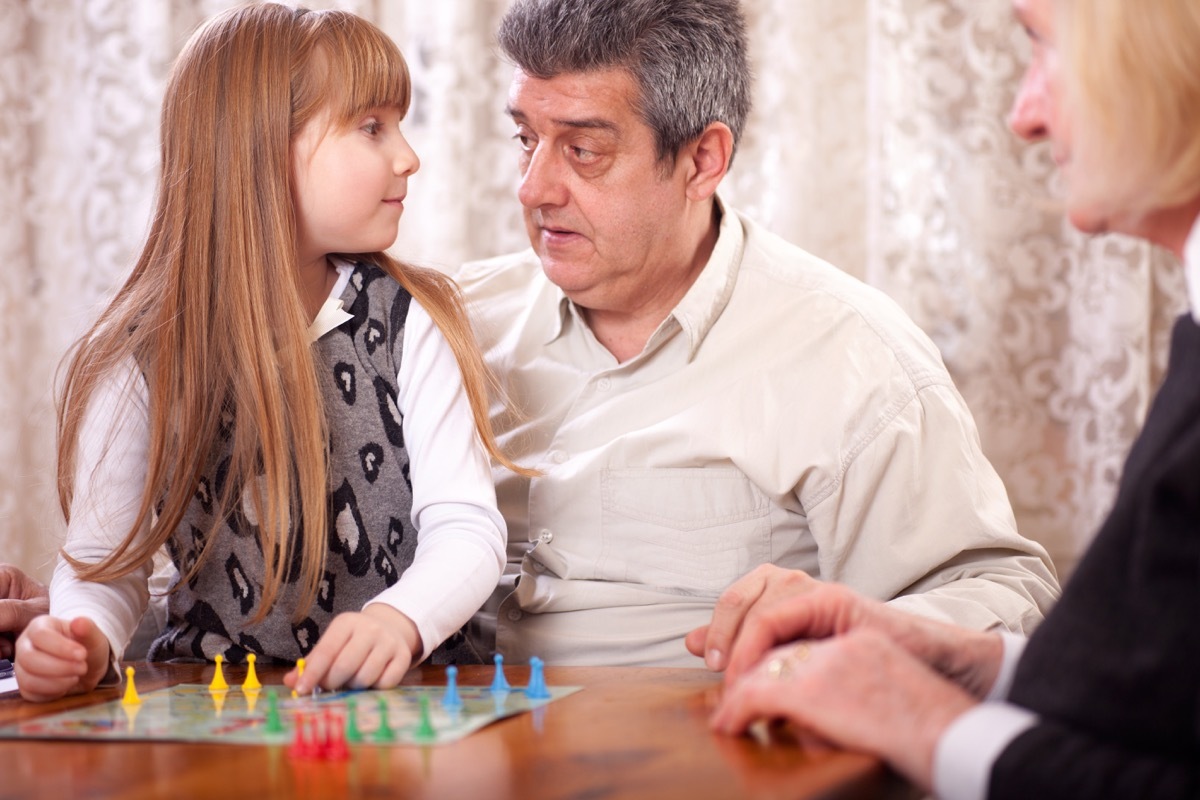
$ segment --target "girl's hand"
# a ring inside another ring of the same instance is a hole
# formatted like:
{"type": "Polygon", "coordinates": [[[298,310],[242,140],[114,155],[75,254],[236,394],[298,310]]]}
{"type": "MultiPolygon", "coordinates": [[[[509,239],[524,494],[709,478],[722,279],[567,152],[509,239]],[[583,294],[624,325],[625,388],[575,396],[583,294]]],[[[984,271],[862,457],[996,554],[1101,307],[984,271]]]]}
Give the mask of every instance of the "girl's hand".
{"type": "Polygon", "coordinates": [[[422,643],[415,624],[403,613],[383,603],[372,603],[361,612],[349,612],[338,615],[305,659],[305,670],[301,677],[294,668],[284,678],[284,682],[300,694],[310,693],[318,685],[326,689],[336,689],[344,686],[357,689],[395,687],[411,666],[413,655],[421,651],[422,643]]]}
{"type": "Polygon", "coordinates": [[[35,702],[46,702],[70,694],[86,693],[92,690],[108,671],[111,654],[108,641],[92,621],[84,616],[68,621],[45,615],[36,618],[28,625],[16,645],[15,670],[21,695],[24,699],[35,702]]]}

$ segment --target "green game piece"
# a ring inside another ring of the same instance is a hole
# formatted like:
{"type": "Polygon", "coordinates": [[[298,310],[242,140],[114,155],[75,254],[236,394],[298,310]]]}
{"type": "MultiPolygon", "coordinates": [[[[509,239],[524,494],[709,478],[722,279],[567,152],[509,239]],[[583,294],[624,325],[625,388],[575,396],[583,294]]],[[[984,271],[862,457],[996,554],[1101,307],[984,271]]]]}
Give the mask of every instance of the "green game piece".
{"type": "Polygon", "coordinates": [[[433,742],[436,738],[436,732],[432,724],[428,696],[423,694],[419,697],[420,711],[420,716],[414,735],[418,742],[433,742]]]}
{"type": "Polygon", "coordinates": [[[363,735],[358,726],[356,706],[356,702],[353,698],[347,699],[347,714],[346,741],[350,743],[359,743],[363,741],[363,735]]]}
{"type": "Polygon", "coordinates": [[[394,742],[396,737],[394,730],[389,726],[387,711],[387,699],[382,696],[379,700],[379,726],[373,734],[373,741],[380,742],[394,742]]]}
{"type": "Polygon", "coordinates": [[[268,705],[265,728],[265,733],[276,734],[280,734],[284,732],[284,727],[281,720],[278,708],[277,690],[272,689],[267,692],[268,705]]]}

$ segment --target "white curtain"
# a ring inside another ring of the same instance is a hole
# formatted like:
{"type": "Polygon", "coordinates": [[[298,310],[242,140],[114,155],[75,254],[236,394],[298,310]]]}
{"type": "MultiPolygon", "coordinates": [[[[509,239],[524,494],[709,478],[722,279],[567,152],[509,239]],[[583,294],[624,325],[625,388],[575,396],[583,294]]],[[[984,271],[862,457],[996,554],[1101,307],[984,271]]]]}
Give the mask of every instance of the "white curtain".
{"type": "MultiPolygon", "coordinates": [[[[722,195],[775,231],[886,291],[935,339],[978,421],[985,450],[1007,483],[1022,531],[1044,543],[1066,574],[1110,505],[1121,464],[1162,373],[1170,322],[1183,308],[1182,276],[1168,258],[1143,245],[1111,236],[1086,242],[1067,228],[1052,201],[1054,170],[1045,147],[1020,144],[1003,122],[1028,52],[1007,0],[745,0],[756,77],[755,110],[722,195]]],[[[158,106],[170,61],[197,22],[232,3],[222,0],[0,0],[0,254],[5,272],[0,287],[0,523],[0,557],[45,577],[63,530],[54,490],[52,382],[64,351],[128,271],[147,225],[156,167],[158,106]]],[[[503,110],[510,71],[496,56],[491,34],[507,0],[361,0],[308,5],[346,7],[376,21],[398,41],[410,61],[416,97],[406,128],[421,159],[396,251],[407,259],[445,268],[526,245],[517,202],[515,151],[503,110]]]]}

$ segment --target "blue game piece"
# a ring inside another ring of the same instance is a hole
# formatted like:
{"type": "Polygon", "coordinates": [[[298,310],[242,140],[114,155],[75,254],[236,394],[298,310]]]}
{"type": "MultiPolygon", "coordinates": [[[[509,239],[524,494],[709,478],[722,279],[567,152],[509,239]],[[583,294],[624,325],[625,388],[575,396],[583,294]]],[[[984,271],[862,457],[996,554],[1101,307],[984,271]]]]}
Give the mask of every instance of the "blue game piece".
{"type": "Polygon", "coordinates": [[[443,707],[450,709],[461,708],[463,704],[457,690],[457,668],[452,665],[446,668],[447,685],[442,700],[443,707]]]}
{"type": "Polygon", "coordinates": [[[544,677],[543,660],[535,656],[531,658],[530,663],[531,670],[529,683],[524,693],[529,699],[549,699],[551,695],[546,685],[544,677]]]}
{"type": "Polygon", "coordinates": [[[506,692],[512,688],[504,676],[503,667],[503,656],[498,653],[494,655],[495,671],[495,675],[491,687],[491,692],[506,692]]]}

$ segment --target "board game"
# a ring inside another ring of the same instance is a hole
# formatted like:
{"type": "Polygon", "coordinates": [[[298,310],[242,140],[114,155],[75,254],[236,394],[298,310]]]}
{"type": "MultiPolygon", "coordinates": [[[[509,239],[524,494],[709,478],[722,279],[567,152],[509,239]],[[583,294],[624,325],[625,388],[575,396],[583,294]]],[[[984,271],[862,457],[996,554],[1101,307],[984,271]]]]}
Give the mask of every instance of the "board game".
{"type": "MultiPolygon", "coordinates": [[[[536,709],[577,691],[579,687],[542,687],[531,693],[524,688],[402,686],[388,690],[338,691],[295,697],[282,686],[248,690],[237,686],[219,692],[204,684],[184,684],[141,694],[136,703],[119,700],[76,709],[0,727],[0,739],[25,738],[45,739],[171,741],[237,744],[289,744],[294,748],[345,746],[435,745],[456,741],[497,720],[536,709]]],[[[327,757],[313,750],[309,757],[327,757]]]]}

